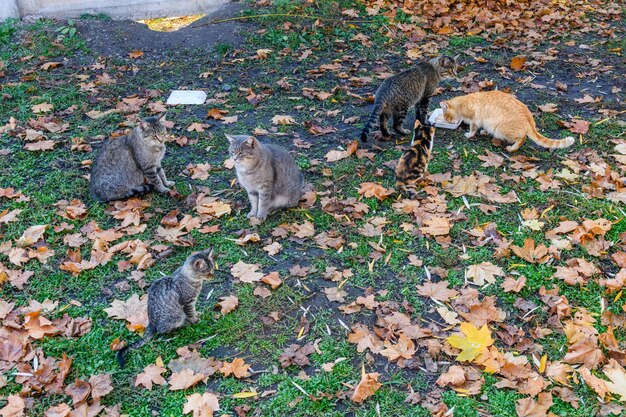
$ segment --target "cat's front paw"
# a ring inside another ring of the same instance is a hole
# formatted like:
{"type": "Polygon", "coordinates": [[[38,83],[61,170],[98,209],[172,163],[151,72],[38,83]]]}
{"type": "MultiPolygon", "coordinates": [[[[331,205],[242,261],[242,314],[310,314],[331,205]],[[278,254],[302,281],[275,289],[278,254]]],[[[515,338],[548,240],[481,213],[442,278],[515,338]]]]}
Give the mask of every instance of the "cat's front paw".
{"type": "Polygon", "coordinates": [[[171,192],[171,189],[163,186],[155,188],[157,189],[155,190],[160,193],[167,193],[171,192]]]}
{"type": "Polygon", "coordinates": [[[250,219],[254,217],[256,217],[256,212],[251,211],[247,214],[247,218],[250,219]]]}
{"type": "Polygon", "coordinates": [[[168,187],[172,187],[176,184],[175,183],[174,181],[169,181],[169,180],[165,182],[165,185],[168,187]]]}
{"type": "Polygon", "coordinates": [[[475,136],[475,133],[470,132],[466,132],[464,136],[469,139],[475,136]]]}
{"type": "Polygon", "coordinates": [[[199,322],[199,317],[196,315],[193,316],[188,318],[189,323],[191,324],[195,324],[199,322]]]}

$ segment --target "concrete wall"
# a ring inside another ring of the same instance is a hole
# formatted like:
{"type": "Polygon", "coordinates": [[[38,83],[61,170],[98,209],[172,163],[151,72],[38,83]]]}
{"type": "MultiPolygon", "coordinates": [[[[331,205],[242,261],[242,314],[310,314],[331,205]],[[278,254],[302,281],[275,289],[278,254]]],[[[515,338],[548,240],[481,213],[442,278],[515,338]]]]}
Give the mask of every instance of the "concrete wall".
{"type": "Polygon", "coordinates": [[[77,17],[86,13],[103,13],[114,19],[139,19],[170,16],[179,16],[193,14],[213,12],[221,6],[229,2],[229,0],[0,0],[0,20],[11,17],[37,16],[59,18],[66,18],[77,17]]]}

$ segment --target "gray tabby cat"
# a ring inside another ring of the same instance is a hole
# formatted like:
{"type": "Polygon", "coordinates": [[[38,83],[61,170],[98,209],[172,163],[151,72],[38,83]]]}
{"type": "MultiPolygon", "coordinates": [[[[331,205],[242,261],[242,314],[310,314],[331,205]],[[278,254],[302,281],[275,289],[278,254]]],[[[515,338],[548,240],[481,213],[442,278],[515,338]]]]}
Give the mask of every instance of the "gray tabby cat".
{"type": "Polygon", "coordinates": [[[117,351],[117,360],[120,366],[123,367],[128,350],[138,348],[142,346],[155,335],[168,333],[183,326],[187,323],[195,324],[199,321],[195,306],[202,287],[203,281],[213,277],[215,269],[215,261],[213,249],[195,253],[188,257],[184,264],[175,271],[172,276],[159,279],[150,286],[148,293],[147,307],[149,323],[143,338],[136,342],[117,351]]]}
{"type": "Polygon", "coordinates": [[[167,136],[166,128],[162,123],[163,114],[158,117],[149,117],[141,121],[128,136],[107,141],[100,149],[94,161],[89,186],[91,196],[98,201],[105,202],[141,195],[154,189],[162,194],[171,191],[169,187],[173,186],[174,182],[168,181],[161,164],[162,159],[165,153],[165,146],[164,142],[167,136]]]}
{"type": "Polygon", "coordinates": [[[281,209],[297,206],[302,193],[305,178],[296,165],[294,158],[284,149],[274,145],[262,143],[252,136],[240,135],[226,135],[230,143],[229,151],[235,162],[235,168],[238,181],[246,189],[251,206],[248,218],[255,217],[261,221],[265,220],[268,214],[281,209]]]}
{"type": "Polygon", "coordinates": [[[442,77],[449,72],[456,73],[457,57],[439,56],[427,62],[420,62],[415,66],[399,74],[385,79],[376,92],[373,110],[361,133],[361,141],[366,142],[372,128],[378,120],[383,138],[388,139],[392,136],[387,127],[389,118],[393,118],[393,130],[400,135],[408,135],[410,131],[401,127],[410,108],[415,106],[416,118],[423,125],[427,124],[426,117],[429,101],[437,88],[442,77]]]}

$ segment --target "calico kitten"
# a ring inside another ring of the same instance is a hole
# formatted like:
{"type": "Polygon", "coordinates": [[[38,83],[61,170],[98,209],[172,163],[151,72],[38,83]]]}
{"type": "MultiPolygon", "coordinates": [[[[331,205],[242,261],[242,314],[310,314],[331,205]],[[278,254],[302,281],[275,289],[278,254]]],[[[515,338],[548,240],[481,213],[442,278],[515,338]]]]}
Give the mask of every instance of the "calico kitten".
{"type": "Polygon", "coordinates": [[[278,210],[297,206],[302,193],[304,178],[291,155],[284,149],[274,145],[262,143],[252,136],[240,135],[233,136],[226,135],[230,143],[229,151],[235,162],[235,168],[238,181],[246,189],[251,206],[248,218],[254,217],[262,221],[266,219],[267,215],[278,210]]]}
{"type": "Polygon", "coordinates": [[[396,178],[396,186],[408,192],[415,188],[416,183],[427,176],[428,163],[431,155],[435,130],[435,127],[430,125],[423,125],[417,120],[415,121],[413,138],[411,142],[411,147],[403,154],[399,160],[395,170],[396,178]]]}
{"type": "Polygon", "coordinates": [[[546,148],[565,148],[571,146],[576,140],[572,137],[567,137],[561,140],[555,140],[544,137],[537,131],[534,119],[528,108],[520,101],[511,95],[500,91],[489,91],[487,92],[479,92],[457,97],[441,102],[440,105],[444,113],[444,118],[448,121],[461,120],[470,124],[469,132],[464,135],[468,138],[473,137],[480,127],[497,139],[506,141],[513,144],[505,148],[510,152],[517,151],[523,144],[528,136],[537,144],[546,148]]]}
{"type": "Polygon", "coordinates": [[[387,139],[391,137],[387,126],[389,118],[393,117],[393,130],[400,135],[406,135],[410,132],[403,128],[402,125],[410,108],[415,107],[416,117],[422,124],[426,124],[426,115],[430,98],[437,88],[442,77],[450,72],[455,73],[457,65],[457,57],[440,56],[427,62],[421,62],[412,68],[394,76],[385,79],[376,92],[373,110],[361,133],[361,141],[366,142],[372,128],[378,119],[382,136],[387,139]]]}
{"type": "Polygon", "coordinates": [[[117,360],[121,368],[124,366],[125,357],[128,351],[142,346],[155,335],[168,333],[183,326],[187,323],[196,324],[198,320],[195,306],[202,287],[203,281],[213,277],[215,268],[215,261],[213,249],[195,253],[188,257],[184,264],[180,267],[169,277],[162,278],[154,282],[149,288],[147,306],[149,323],[142,339],[117,351],[117,360]]]}
{"type": "Polygon", "coordinates": [[[162,159],[165,153],[165,146],[164,142],[167,136],[166,128],[162,123],[163,114],[158,117],[149,117],[141,121],[128,136],[107,141],[100,149],[94,161],[89,186],[91,196],[97,201],[104,202],[128,198],[132,196],[141,195],[154,189],[158,192],[163,193],[169,192],[174,183],[167,180],[161,164],[162,159]]]}

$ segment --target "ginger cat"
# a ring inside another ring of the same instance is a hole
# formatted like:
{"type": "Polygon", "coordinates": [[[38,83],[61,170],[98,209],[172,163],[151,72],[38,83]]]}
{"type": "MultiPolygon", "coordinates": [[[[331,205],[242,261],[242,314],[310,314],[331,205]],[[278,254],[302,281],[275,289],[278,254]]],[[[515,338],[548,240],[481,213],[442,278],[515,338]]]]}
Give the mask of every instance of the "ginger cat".
{"type": "Polygon", "coordinates": [[[571,146],[576,140],[572,137],[568,137],[561,140],[555,140],[544,137],[537,131],[535,122],[531,113],[524,104],[511,95],[500,91],[489,91],[487,92],[479,92],[453,98],[440,103],[445,119],[450,122],[460,120],[469,123],[471,129],[464,135],[468,138],[473,137],[480,127],[497,139],[506,141],[513,144],[505,148],[510,152],[515,152],[522,146],[528,136],[537,144],[546,148],[565,148],[571,146]]]}

